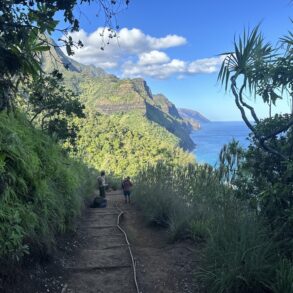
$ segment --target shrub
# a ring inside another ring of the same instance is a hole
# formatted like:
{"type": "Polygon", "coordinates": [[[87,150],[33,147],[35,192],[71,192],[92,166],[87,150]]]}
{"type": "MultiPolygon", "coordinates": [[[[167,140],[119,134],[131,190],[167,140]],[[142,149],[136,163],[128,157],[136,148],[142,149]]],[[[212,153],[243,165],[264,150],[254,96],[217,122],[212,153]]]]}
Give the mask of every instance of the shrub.
{"type": "Polygon", "coordinates": [[[75,217],[79,214],[82,206],[83,198],[90,193],[93,188],[93,173],[81,163],[69,158],[63,150],[49,137],[31,126],[24,116],[18,113],[16,117],[10,116],[5,113],[0,113],[0,240],[0,258],[3,262],[10,264],[21,259],[23,255],[35,249],[46,253],[54,248],[55,235],[72,228],[75,217]]]}
{"type": "Polygon", "coordinates": [[[136,178],[134,193],[134,198],[136,202],[142,209],[147,220],[167,227],[171,237],[174,240],[179,238],[192,237],[200,237],[207,233],[209,219],[208,215],[210,210],[207,203],[213,200],[215,205],[221,192],[227,188],[220,183],[214,171],[209,166],[193,165],[188,165],[184,167],[173,167],[160,163],[155,166],[150,166],[141,172],[136,178]],[[198,222],[202,223],[201,231],[196,231],[198,222]]]}
{"type": "Polygon", "coordinates": [[[293,293],[293,263],[286,259],[282,259],[277,267],[276,272],[276,276],[274,281],[272,285],[271,286],[272,292],[276,293],[283,292],[289,293],[293,293]]]}
{"type": "Polygon", "coordinates": [[[290,292],[290,282],[292,278],[292,263],[289,262],[278,267],[279,243],[275,242],[270,229],[267,229],[265,222],[256,210],[252,208],[250,202],[240,197],[237,189],[221,177],[221,173],[208,166],[190,165],[183,167],[170,167],[161,163],[156,166],[146,168],[136,178],[134,194],[134,199],[142,210],[147,220],[167,227],[172,240],[188,237],[204,241],[205,247],[203,251],[201,267],[200,271],[196,273],[196,281],[202,283],[208,292],[229,292],[233,293],[252,292],[290,292]]]}
{"type": "Polygon", "coordinates": [[[241,203],[237,199],[231,200],[231,199],[224,204],[223,209],[215,210],[216,215],[213,222],[210,226],[210,234],[206,242],[206,246],[204,252],[203,262],[201,271],[197,275],[198,279],[204,282],[208,292],[236,292],[266,292],[269,286],[270,281],[274,275],[274,267],[276,263],[276,247],[270,239],[266,230],[260,220],[241,203]]]}

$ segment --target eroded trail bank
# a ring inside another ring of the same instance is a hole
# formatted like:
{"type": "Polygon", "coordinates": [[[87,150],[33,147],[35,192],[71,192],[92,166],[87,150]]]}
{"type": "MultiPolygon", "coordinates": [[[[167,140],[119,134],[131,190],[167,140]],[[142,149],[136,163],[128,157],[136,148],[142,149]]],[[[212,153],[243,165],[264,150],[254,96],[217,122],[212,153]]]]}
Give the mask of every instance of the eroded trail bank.
{"type": "MultiPolygon", "coordinates": [[[[68,238],[61,241],[58,246],[59,248],[49,263],[30,270],[30,280],[24,280],[21,289],[23,293],[41,293],[45,292],[80,293],[128,293],[137,292],[133,277],[133,269],[127,245],[123,234],[117,227],[117,217],[120,212],[117,207],[124,211],[120,224],[127,233],[136,262],[137,278],[140,291],[144,293],[168,293],[201,292],[194,281],[194,273],[197,267],[198,252],[194,244],[187,241],[176,243],[169,243],[167,234],[165,230],[147,226],[140,212],[134,205],[125,204],[121,191],[107,193],[108,204],[107,208],[99,209],[88,208],[80,220],[76,233],[68,238]]],[[[19,288],[7,292],[19,292],[19,288]]]]}

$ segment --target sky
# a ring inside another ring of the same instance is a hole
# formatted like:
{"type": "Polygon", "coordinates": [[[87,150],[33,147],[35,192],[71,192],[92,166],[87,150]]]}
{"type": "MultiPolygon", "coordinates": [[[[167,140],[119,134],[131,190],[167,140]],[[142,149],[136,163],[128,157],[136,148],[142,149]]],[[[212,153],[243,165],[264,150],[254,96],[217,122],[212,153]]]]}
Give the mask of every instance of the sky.
{"type": "MultiPolygon", "coordinates": [[[[232,50],[234,37],[242,33],[245,28],[252,28],[261,22],[261,29],[266,39],[274,44],[292,27],[289,17],[293,18],[293,4],[288,0],[221,0],[207,0],[203,1],[193,0],[178,1],[172,0],[131,0],[128,8],[117,14],[117,23],[119,27],[117,34],[118,38],[111,39],[110,46],[102,43],[107,41],[108,31],[103,30],[104,22],[95,4],[79,6],[76,12],[80,17],[80,31],[71,35],[76,40],[81,39],[84,44],[84,48],[76,50],[74,57],[78,62],[104,68],[108,72],[114,74],[121,78],[133,78],[140,77],[144,78],[154,94],[162,93],[178,107],[190,108],[199,111],[208,118],[215,121],[234,121],[241,120],[240,114],[234,103],[232,93],[226,93],[223,87],[217,83],[217,78],[219,67],[223,59],[220,54],[232,50]],[[104,31],[104,39],[100,38],[104,31]]],[[[275,112],[286,112],[290,109],[289,101],[286,99],[275,107],[275,112]]],[[[268,109],[259,101],[254,105],[262,118],[268,113],[268,109]]]]}

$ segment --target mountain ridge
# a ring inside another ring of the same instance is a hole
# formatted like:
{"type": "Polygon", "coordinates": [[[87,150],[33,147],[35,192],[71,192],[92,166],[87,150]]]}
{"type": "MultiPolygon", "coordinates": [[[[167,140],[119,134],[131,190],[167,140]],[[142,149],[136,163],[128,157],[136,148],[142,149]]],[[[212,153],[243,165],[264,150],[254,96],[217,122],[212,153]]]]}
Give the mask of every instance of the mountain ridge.
{"type": "Polygon", "coordinates": [[[181,117],[184,118],[188,119],[192,119],[196,121],[198,121],[198,123],[207,123],[211,122],[211,121],[199,112],[195,110],[184,108],[178,108],[178,111],[181,117]]]}
{"type": "Polygon", "coordinates": [[[147,117],[150,121],[159,125],[180,139],[180,146],[186,150],[191,150],[196,146],[190,137],[191,131],[200,127],[199,125],[190,120],[183,118],[176,107],[167,97],[162,94],[152,94],[151,90],[145,80],[141,78],[127,79],[121,79],[112,74],[109,74],[102,69],[91,65],[84,65],[66,56],[60,48],[55,47],[43,54],[43,68],[48,72],[57,68],[63,74],[66,85],[80,95],[81,100],[89,111],[100,113],[106,115],[112,115],[117,113],[138,112],[143,116],[147,117]],[[66,68],[62,65],[65,64],[66,68]]]}

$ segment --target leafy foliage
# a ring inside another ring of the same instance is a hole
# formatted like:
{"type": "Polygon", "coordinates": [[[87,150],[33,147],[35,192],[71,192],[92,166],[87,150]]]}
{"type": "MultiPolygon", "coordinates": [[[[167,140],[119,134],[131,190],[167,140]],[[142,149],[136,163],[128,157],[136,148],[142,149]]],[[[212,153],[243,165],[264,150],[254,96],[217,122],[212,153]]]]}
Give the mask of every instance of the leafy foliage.
{"type": "MultiPolygon", "coordinates": [[[[293,57],[292,34],[289,30],[288,35],[280,39],[278,46],[274,47],[269,43],[265,43],[258,26],[250,33],[244,32],[242,38],[234,41],[234,51],[229,53],[223,63],[218,77],[221,82],[225,84],[226,88],[230,85],[236,104],[240,111],[243,119],[252,132],[250,136],[251,142],[248,150],[241,155],[242,159],[237,161],[237,171],[233,177],[233,181],[241,198],[248,200],[258,213],[263,216],[270,227],[273,237],[281,243],[283,254],[292,258],[293,236],[292,232],[293,206],[293,179],[292,175],[293,153],[293,108],[288,113],[272,115],[271,108],[280,99],[290,98],[293,107],[293,70],[292,63],[293,57]],[[268,117],[264,119],[259,119],[254,108],[249,103],[245,97],[247,93],[262,101],[268,105],[268,117]],[[249,119],[249,114],[254,119],[253,124],[249,119]],[[240,87],[236,85],[240,82],[240,87]]],[[[232,155],[232,148],[227,152],[232,155]]],[[[228,167],[227,161],[222,165],[228,167]]],[[[231,155],[234,159],[240,156],[231,155]]]]}
{"type": "Polygon", "coordinates": [[[65,155],[61,148],[39,130],[34,129],[23,115],[18,114],[16,118],[1,112],[0,117],[0,216],[1,223],[0,228],[0,254],[1,262],[10,265],[15,261],[20,260],[23,255],[29,253],[33,250],[38,250],[46,253],[54,247],[54,238],[56,234],[63,232],[73,227],[73,219],[79,214],[82,203],[82,198],[91,192],[93,185],[93,174],[82,164],[70,159],[65,155]]]}
{"type": "Polygon", "coordinates": [[[193,161],[192,155],[185,152],[179,147],[179,139],[158,125],[149,121],[139,113],[135,112],[124,114],[103,115],[91,114],[85,119],[80,120],[76,122],[80,129],[77,141],[77,153],[75,154],[73,149],[73,154],[81,158],[88,164],[98,170],[107,170],[107,172],[111,172],[117,176],[135,175],[141,169],[148,165],[152,165],[159,161],[164,161],[168,164],[173,165],[183,165],[193,161]]]}
{"type": "MultiPolygon", "coordinates": [[[[54,45],[45,36],[45,34],[51,35],[52,33],[57,31],[61,32],[64,36],[61,40],[64,44],[69,55],[73,54],[72,46],[82,46],[82,41],[74,43],[71,36],[68,36],[68,31],[79,31],[79,20],[74,14],[74,8],[77,4],[76,0],[61,1],[55,0],[21,0],[17,1],[9,0],[5,0],[0,2],[0,32],[1,30],[0,42],[0,111],[14,109],[13,101],[19,85],[25,80],[38,77],[42,70],[41,65],[41,53],[49,50],[54,45]],[[58,25],[57,14],[63,18],[63,22],[67,24],[67,28],[59,28],[58,25]]],[[[104,13],[104,18],[105,24],[108,28],[109,35],[104,36],[110,40],[114,36],[117,24],[113,25],[112,17],[125,5],[128,5],[129,0],[118,1],[98,0],[97,5],[104,13]]],[[[81,2],[93,3],[93,0],[86,0],[81,2]]]]}
{"type": "Polygon", "coordinates": [[[259,31],[259,27],[257,27],[248,34],[245,30],[242,37],[234,41],[234,52],[225,53],[226,57],[219,73],[218,80],[225,84],[226,90],[229,84],[235,98],[235,102],[241,113],[243,120],[253,133],[256,142],[267,152],[277,157],[283,161],[292,161],[292,157],[282,150],[273,142],[279,139],[279,135],[284,136],[293,126],[293,102],[292,98],[293,88],[293,71],[292,62],[293,58],[292,37],[292,33],[289,32],[288,36],[280,39],[281,46],[274,47],[269,43],[264,43],[264,38],[259,31]],[[259,119],[255,110],[245,98],[245,91],[257,98],[261,98],[264,103],[268,105],[269,111],[269,115],[268,119],[272,119],[271,109],[272,105],[279,99],[284,99],[286,96],[290,98],[292,106],[291,113],[276,116],[273,118],[274,128],[264,127],[268,120],[263,121],[259,119]],[[252,124],[248,115],[251,115],[254,122],[252,124]],[[241,86],[236,86],[238,81],[241,86]]]}
{"type": "MultiPolygon", "coordinates": [[[[76,136],[77,127],[70,122],[73,117],[85,117],[83,111],[84,107],[73,92],[65,87],[62,74],[55,70],[51,74],[43,75],[29,82],[23,90],[21,96],[26,96],[26,101],[22,107],[30,117],[30,122],[36,122],[36,125],[40,126],[42,130],[60,139],[64,140],[69,137],[73,143],[76,136]]],[[[23,99],[20,99],[19,103],[23,105],[23,99]]]]}

